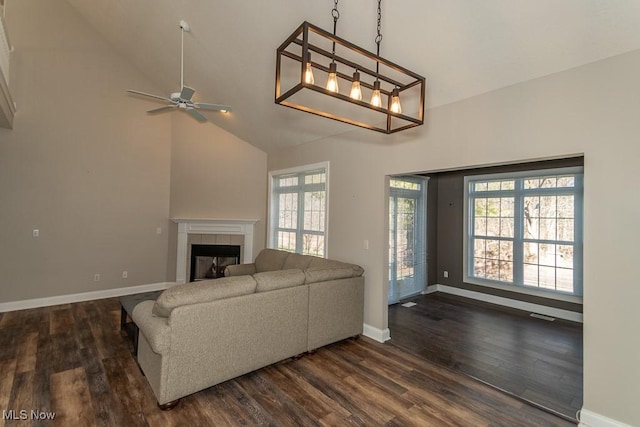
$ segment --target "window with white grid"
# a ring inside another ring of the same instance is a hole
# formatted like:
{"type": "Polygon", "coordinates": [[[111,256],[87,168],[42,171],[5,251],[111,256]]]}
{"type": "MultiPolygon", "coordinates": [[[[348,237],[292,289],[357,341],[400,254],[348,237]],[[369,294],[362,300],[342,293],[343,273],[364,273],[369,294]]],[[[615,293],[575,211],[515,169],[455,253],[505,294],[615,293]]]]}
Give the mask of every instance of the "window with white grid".
{"type": "Polygon", "coordinates": [[[466,222],[465,281],[478,284],[504,284],[571,295],[582,295],[582,209],[583,177],[582,168],[564,168],[559,169],[465,177],[466,222]]]}
{"type": "Polygon", "coordinates": [[[270,211],[269,247],[303,254],[326,257],[326,236],[328,187],[328,163],[322,163],[299,168],[270,172],[270,179],[271,192],[270,211]]]}

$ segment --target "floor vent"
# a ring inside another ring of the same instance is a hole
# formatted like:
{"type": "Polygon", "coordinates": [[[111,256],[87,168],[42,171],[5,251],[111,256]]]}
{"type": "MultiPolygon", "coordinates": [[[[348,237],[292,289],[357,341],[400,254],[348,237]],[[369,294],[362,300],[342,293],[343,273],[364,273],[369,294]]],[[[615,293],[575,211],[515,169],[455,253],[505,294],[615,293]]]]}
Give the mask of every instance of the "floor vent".
{"type": "Polygon", "coordinates": [[[531,313],[530,316],[531,317],[548,321],[554,321],[555,319],[555,318],[539,314],[535,313],[531,313]]]}
{"type": "Polygon", "coordinates": [[[401,304],[402,307],[406,307],[407,308],[412,307],[416,305],[418,305],[414,302],[409,302],[401,304]]]}

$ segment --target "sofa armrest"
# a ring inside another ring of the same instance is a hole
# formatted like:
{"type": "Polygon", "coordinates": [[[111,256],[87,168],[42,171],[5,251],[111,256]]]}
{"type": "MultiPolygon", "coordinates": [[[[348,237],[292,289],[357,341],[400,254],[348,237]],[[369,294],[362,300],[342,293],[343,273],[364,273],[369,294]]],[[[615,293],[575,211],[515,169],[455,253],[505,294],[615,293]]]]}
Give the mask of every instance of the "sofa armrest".
{"type": "Polygon", "coordinates": [[[309,313],[308,336],[308,351],[312,350],[343,339],[361,334],[363,330],[364,316],[364,276],[317,282],[309,284],[309,313]]]}
{"type": "Polygon", "coordinates": [[[230,265],[225,268],[224,272],[225,276],[235,276],[248,275],[252,275],[256,273],[256,266],[254,262],[249,264],[240,264],[230,265]]]}
{"type": "Polygon", "coordinates": [[[160,354],[164,354],[169,350],[170,344],[170,338],[171,329],[168,323],[168,319],[163,317],[157,317],[152,314],[152,310],[155,303],[154,301],[144,301],[136,305],[131,316],[139,331],[144,335],[154,352],[160,354]]]}

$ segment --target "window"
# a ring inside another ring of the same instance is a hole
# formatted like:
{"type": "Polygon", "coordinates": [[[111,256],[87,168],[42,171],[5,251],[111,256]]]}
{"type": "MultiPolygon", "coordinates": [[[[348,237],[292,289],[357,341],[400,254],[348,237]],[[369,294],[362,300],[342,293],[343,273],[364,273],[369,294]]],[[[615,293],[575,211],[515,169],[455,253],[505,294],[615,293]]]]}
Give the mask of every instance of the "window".
{"type": "Polygon", "coordinates": [[[465,224],[466,246],[465,279],[471,283],[482,284],[512,285],[527,289],[535,289],[570,295],[582,296],[582,205],[583,173],[582,167],[465,177],[467,220],[465,224]]]}
{"type": "Polygon", "coordinates": [[[322,163],[299,168],[270,172],[271,199],[270,206],[269,247],[307,255],[326,257],[326,235],[328,188],[328,163],[322,163]]]}

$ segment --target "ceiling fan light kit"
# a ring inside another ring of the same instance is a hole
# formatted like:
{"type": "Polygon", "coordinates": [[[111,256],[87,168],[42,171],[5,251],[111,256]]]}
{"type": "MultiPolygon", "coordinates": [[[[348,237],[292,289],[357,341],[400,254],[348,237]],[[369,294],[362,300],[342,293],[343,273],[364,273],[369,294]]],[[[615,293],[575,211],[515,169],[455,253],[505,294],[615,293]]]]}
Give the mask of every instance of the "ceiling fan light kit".
{"type": "Polygon", "coordinates": [[[190,31],[189,25],[183,19],[179,23],[179,27],[181,31],[181,41],[180,84],[181,90],[178,92],[171,93],[169,97],[160,96],[134,90],[127,90],[128,93],[166,102],[170,103],[169,104],[146,111],[151,114],[177,109],[182,110],[200,122],[206,122],[207,118],[197,110],[200,109],[214,111],[218,111],[224,113],[231,111],[231,107],[227,105],[194,102],[192,98],[195,93],[193,88],[184,85],[184,33],[190,31]]]}
{"type": "Polygon", "coordinates": [[[334,0],[332,14],[334,23],[333,34],[305,21],[277,48],[275,94],[275,102],[281,105],[364,128],[388,134],[419,126],[424,122],[425,78],[380,56],[381,28],[381,8],[379,0],[376,43],[377,53],[370,52],[335,35],[339,14],[337,8],[338,1],[334,0]],[[346,93],[341,93],[341,87],[349,89],[346,93]]]}

